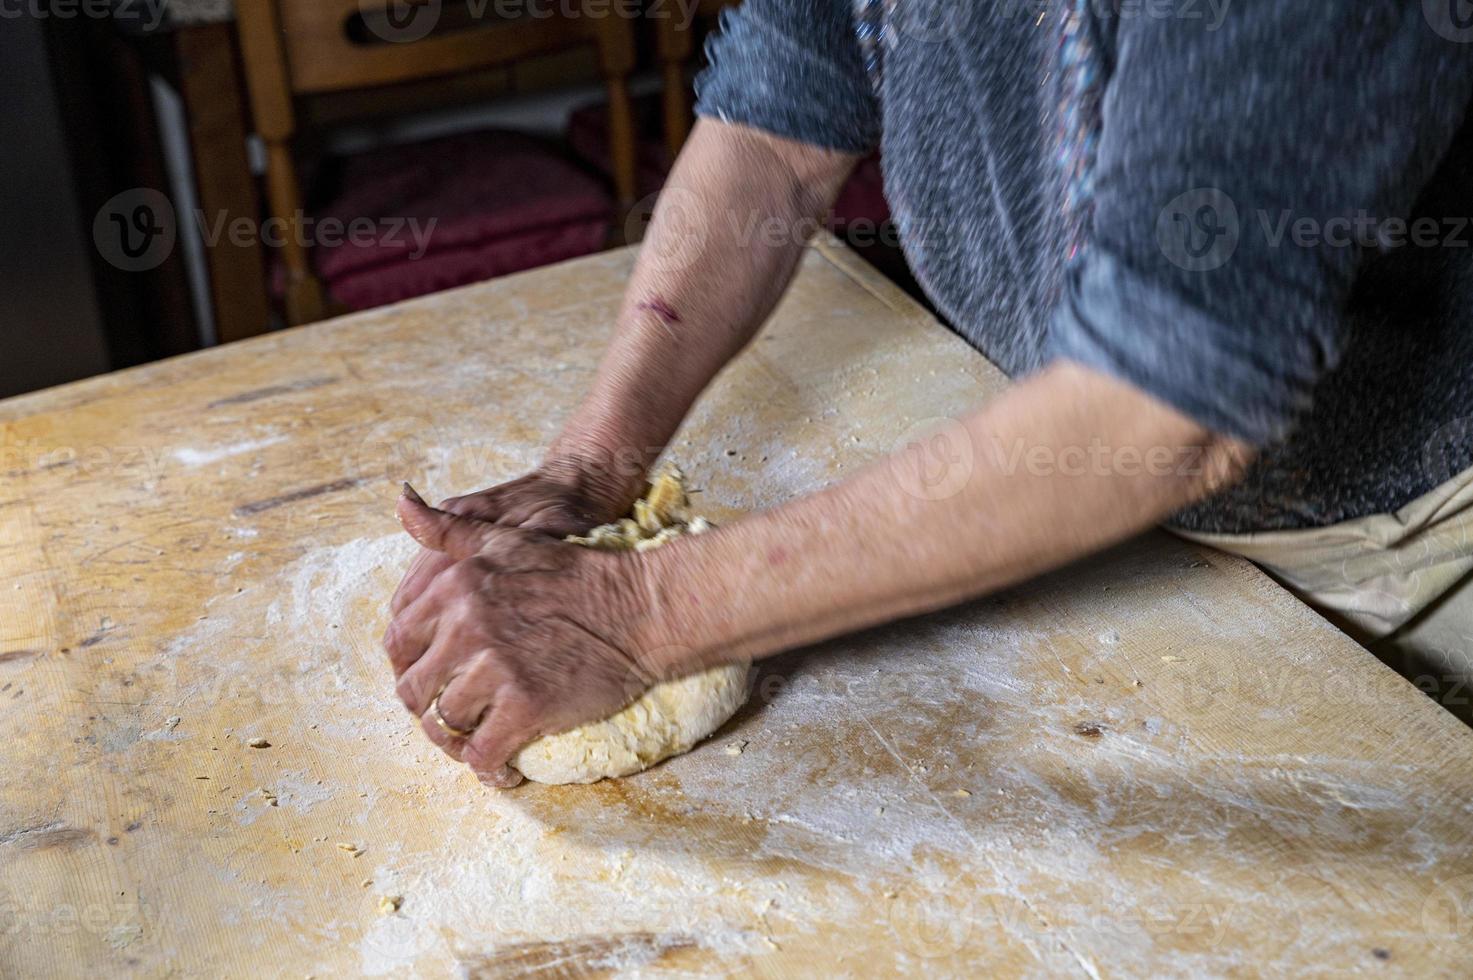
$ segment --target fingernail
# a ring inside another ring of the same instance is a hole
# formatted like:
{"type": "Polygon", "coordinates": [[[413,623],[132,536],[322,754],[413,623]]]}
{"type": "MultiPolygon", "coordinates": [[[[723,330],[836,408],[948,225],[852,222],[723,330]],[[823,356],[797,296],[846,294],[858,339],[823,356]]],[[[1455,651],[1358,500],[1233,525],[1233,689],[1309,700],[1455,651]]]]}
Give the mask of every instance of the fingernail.
{"type": "Polygon", "coordinates": [[[414,503],[424,506],[428,506],[423,499],[407,481],[402,483],[402,495],[414,503]]]}

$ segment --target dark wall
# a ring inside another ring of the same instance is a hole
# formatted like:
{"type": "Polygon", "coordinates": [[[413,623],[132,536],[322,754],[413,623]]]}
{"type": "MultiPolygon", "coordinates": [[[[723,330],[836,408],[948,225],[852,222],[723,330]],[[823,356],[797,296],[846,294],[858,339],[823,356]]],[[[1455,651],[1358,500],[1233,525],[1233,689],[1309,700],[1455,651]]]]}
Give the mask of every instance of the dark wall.
{"type": "Polygon", "coordinates": [[[0,71],[6,94],[0,105],[0,211],[0,397],[105,371],[111,364],[93,278],[89,218],[81,212],[56,89],[51,76],[44,23],[27,17],[7,19],[0,28],[0,71]]]}

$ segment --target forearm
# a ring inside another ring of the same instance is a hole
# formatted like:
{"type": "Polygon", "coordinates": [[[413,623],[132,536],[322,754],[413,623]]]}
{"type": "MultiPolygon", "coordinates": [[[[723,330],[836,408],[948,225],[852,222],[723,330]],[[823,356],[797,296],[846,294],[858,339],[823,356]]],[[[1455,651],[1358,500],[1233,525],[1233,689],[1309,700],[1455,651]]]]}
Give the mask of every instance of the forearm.
{"type": "Polygon", "coordinates": [[[853,157],[779,139],[744,127],[703,120],[696,127],[662,193],[629,284],[612,341],[600,365],[594,385],[550,450],[548,457],[615,469],[615,477],[637,482],[673,434],[699,394],[720,369],[750,341],[784,292],[802,249],[853,166],[853,157]]]}
{"type": "Polygon", "coordinates": [[[673,673],[730,659],[756,658],[888,620],[944,607],[1034,576],[1134,535],[1237,476],[1249,455],[1243,444],[1213,436],[1182,416],[1124,384],[1073,365],[1059,365],[1029,380],[944,432],[929,457],[907,452],[879,461],[838,485],[647,556],[653,648],[671,651],[675,662],[662,666],[673,673]],[[938,472],[939,460],[950,459],[951,471],[938,472]]]}

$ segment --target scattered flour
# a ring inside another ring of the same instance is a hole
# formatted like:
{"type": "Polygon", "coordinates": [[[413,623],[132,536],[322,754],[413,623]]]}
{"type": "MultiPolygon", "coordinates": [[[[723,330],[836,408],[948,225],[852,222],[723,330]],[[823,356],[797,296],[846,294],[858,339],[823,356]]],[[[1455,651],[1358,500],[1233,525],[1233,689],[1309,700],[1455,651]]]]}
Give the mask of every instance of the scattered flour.
{"type": "Polygon", "coordinates": [[[207,448],[182,447],[174,450],[171,455],[178,462],[187,467],[197,467],[285,442],[288,438],[285,434],[260,439],[207,448]]]}

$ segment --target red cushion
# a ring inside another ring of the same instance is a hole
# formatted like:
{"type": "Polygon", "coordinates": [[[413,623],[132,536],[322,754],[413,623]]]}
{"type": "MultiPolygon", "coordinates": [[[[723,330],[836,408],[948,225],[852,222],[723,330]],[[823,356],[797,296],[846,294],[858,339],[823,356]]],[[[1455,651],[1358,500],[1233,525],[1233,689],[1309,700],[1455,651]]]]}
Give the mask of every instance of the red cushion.
{"type": "Polygon", "coordinates": [[[338,275],[327,285],[331,297],[353,310],[362,310],[596,252],[605,245],[610,227],[606,217],[593,220],[564,222],[512,235],[502,236],[460,248],[438,249],[417,261],[402,260],[387,266],[373,267],[338,275]]]}
{"type": "Polygon", "coordinates": [[[507,132],[482,132],[376,149],[346,159],[337,194],[313,216],[334,219],[346,228],[366,217],[375,222],[372,236],[346,236],[330,243],[318,239],[312,251],[313,264],[332,297],[356,310],[595,252],[604,243],[612,213],[612,202],[599,181],[529,137],[507,132]],[[417,240],[410,219],[418,223],[420,234],[417,240]]]}

